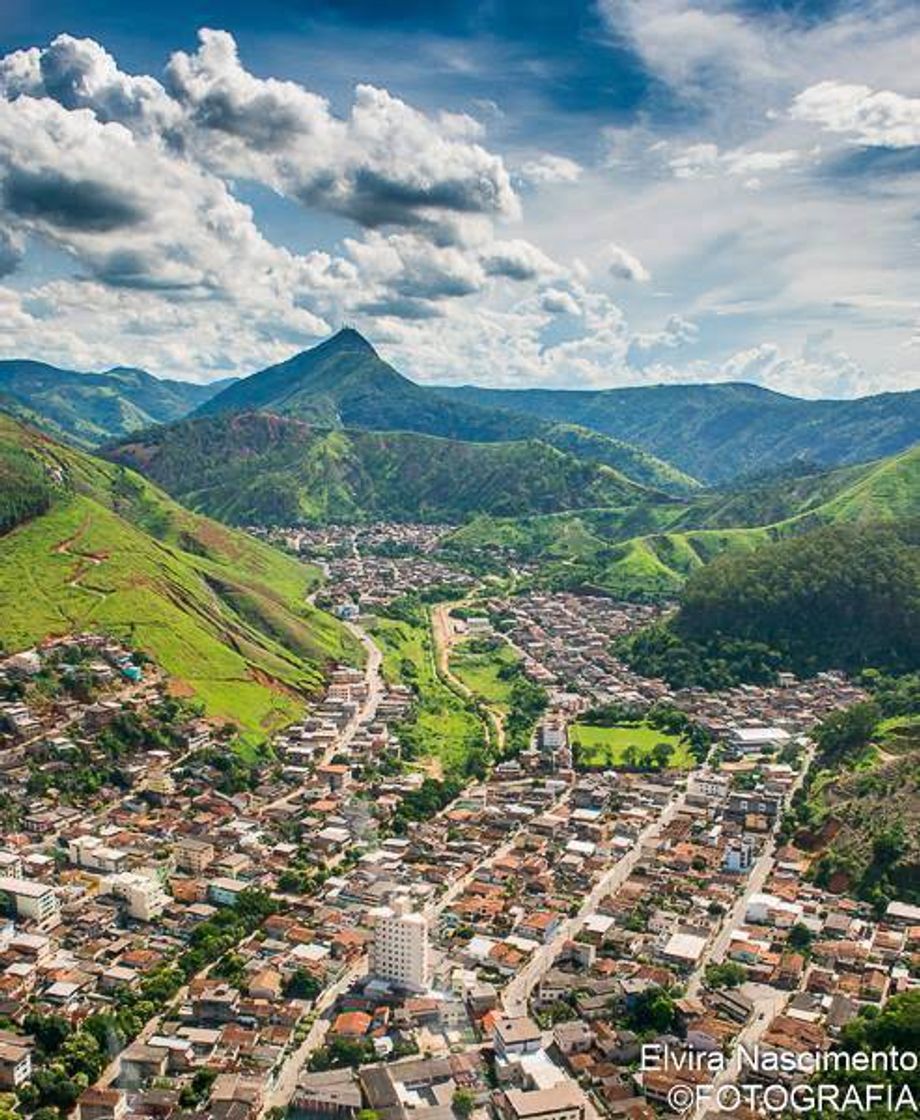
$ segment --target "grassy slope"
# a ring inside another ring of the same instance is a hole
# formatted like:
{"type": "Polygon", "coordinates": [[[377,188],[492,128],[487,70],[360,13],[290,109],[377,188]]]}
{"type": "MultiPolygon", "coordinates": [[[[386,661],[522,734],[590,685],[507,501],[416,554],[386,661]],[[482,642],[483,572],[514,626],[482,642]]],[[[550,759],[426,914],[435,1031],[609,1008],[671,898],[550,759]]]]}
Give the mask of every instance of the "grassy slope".
{"type": "Polygon", "coordinates": [[[307,605],[303,599],[318,574],[271,548],[183,509],[139,476],[61,446],[0,416],[0,460],[24,450],[59,479],[51,509],[0,538],[0,643],[16,649],[51,635],[89,628],[117,634],[147,651],[174,680],[178,691],[197,694],[211,713],[235,720],[250,732],[263,732],[292,719],[302,708],[304,696],[321,688],[323,663],[340,659],[360,661],[361,651],[335,620],[307,605]]]}
{"type": "Polygon", "coordinates": [[[675,593],[691,572],[725,549],[750,549],[767,540],[794,534],[822,524],[886,520],[915,516],[920,512],[920,449],[919,445],[891,458],[732,495],[705,496],[688,503],[648,503],[635,507],[587,510],[554,516],[514,519],[477,518],[453,532],[446,547],[462,556],[500,555],[503,551],[541,562],[543,577],[551,582],[594,584],[616,593],[675,593]]]}

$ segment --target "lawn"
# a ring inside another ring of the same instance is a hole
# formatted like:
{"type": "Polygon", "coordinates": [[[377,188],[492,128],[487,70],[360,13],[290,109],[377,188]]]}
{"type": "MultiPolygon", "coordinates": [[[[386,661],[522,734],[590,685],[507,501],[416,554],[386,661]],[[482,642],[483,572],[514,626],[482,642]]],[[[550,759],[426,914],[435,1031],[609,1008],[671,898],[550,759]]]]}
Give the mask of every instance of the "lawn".
{"type": "Polygon", "coordinates": [[[493,649],[477,652],[468,641],[459,644],[451,651],[450,670],[475,696],[489,705],[507,712],[511,705],[512,681],[500,678],[501,669],[518,662],[518,655],[503,641],[493,649]]]}
{"type": "Polygon", "coordinates": [[[410,685],[418,694],[416,726],[420,745],[424,752],[437,757],[446,773],[462,773],[474,744],[483,742],[483,726],[478,718],[457,695],[441,681],[436,672],[433,658],[430,631],[427,626],[420,626],[379,616],[370,628],[383,654],[383,674],[388,682],[410,685]]]}
{"type": "Polygon", "coordinates": [[[687,741],[677,736],[663,732],[644,723],[631,725],[620,725],[605,727],[576,723],[570,727],[570,737],[573,747],[579,747],[578,756],[582,764],[589,766],[609,766],[613,767],[627,765],[627,751],[631,746],[637,749],[635,765],[654,764],[653,750],[657,743],[666,742],[675,749],[668,764],[669,768],[689,769],[696,765],[687,741]]]}

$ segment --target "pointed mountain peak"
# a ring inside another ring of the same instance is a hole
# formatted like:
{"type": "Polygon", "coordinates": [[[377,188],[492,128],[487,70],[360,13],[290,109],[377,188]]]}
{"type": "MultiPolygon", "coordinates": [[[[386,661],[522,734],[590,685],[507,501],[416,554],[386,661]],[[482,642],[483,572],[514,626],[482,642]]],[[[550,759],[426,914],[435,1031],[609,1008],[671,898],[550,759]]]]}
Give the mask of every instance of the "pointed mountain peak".
{"type": "Polygon", "coordinates": [[[341,328],[332,336],[320,344],[316,349],[344,352],[367,353],[376,355],[376,351],[369,341],[356,329],[348,326],[341,328]]]}

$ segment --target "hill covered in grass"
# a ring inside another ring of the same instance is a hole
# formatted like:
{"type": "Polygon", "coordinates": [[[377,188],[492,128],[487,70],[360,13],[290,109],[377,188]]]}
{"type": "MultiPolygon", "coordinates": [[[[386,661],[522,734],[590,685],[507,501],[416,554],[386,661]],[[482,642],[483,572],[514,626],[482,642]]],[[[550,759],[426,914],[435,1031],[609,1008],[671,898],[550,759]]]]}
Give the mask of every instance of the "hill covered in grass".
{"type": "Polygon", "coordinates": [[[826,472],[814,472],[758,482],[735,490],[706,493],[684,501],[650,502],[604,509],[593,508],[551,516],[516,518],[475,517],[454,531],[442,545],[448,554],[481,570],[499,572],[515,562],[539,565],[541,581],[556,585],[596,587],[618,595],[675,595],[689,576],[725,551],[747,552],[765,542],[791,537],[823,525],[888,521],[920,516],[920,444],[888,459],[826,472]]]}
{"type": "Polygon", "coordinates": [[[109,632],[146,651],[171,677],[176,694],[198,696],[211,714],[237,721],[249,733],[259,735],[297,716],[307,696],[321,690],[325,665],[341,660],[359,663],[361,649],[337,621],[308,605],[304,599],[319,573],[250,537],[187,511],[138,474],[58,443],[0,413],[0,476],[5,482],[37,488],[36,501],[15,511],[0,539],[0,645],[9,650],[21,649],[50,635],[85,630],[109,632]]]}
{"type": "Polygon", "coordinates": [[[115,368],[98,374],[61,369],[38,361],[0,360],[0,399],[5,410],[42,427],[50,433],[85,447],[90,447],[156,423],[167,423],[180,418],[228,385],[226,381],[204,385],[184,381],[159,379],[139,369],[115,368]]]}
{"type": "Polygon", "coordinates": [[[150,430],[137,438],[107,450],[108,457],[141,471],[187,505],[236,524],[385,518],[457,522],[481,511],[496,515],[563,510],[590,505],[633,505],[646,500],[664,500],[608,467],[576,458],[537,440],[494,443],[475,443],[405,432],[331,429],[312,426],[296,419],[259,412],[204,417],[150,430]]]}
{"type": "Polygon", "coordinates": [[[662,385],[601,390],[491,389],[467,386],[439,390],[449,402],[501,409],[547,422],[575,424],[636,445],[668,461],[695,478],[712,484],[803,457],[829,467],[897,454],[915,442],[920,431],[920,390],[847,400],[803,400],[745,383],[662,385]]]}

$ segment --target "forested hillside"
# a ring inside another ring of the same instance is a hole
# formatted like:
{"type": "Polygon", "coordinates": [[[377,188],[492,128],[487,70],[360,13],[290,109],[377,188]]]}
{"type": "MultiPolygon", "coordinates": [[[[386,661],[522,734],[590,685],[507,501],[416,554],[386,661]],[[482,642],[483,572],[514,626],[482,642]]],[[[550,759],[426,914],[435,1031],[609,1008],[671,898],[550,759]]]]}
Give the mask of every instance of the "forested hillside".
{"type": "Polygon", "coordinates": [[[148,431],[141,437],[108,450],[109,457],[137,468],[191,507],[236,524],[267,522],[287,524],[313,520],[357,520],[377,518],[458,522],[479,511],[498,515],[546,512],[590,506],[634,505],[643,500],[663,500],[606,466],[574,458],[537,440],[480,444],[411,433],[318,428],[290,418],[259,412],[206,417],[148,431]]]}
{"type": "Polygon", "coordinates": [[[693,573],[682,592],[675,618],[632,637],[622,647],[629,662],[648,675],[662,676],[677,685],[701,684],[712,688],[744,680],[768,680],[778,667],[804,674],[831,668],[857,671],[871,667],[899,673],[920,665],[920,520],[862,525],[844,524],[828,526],[789,539],[770,542],[748,552],[729,552],[693,573]]]}

